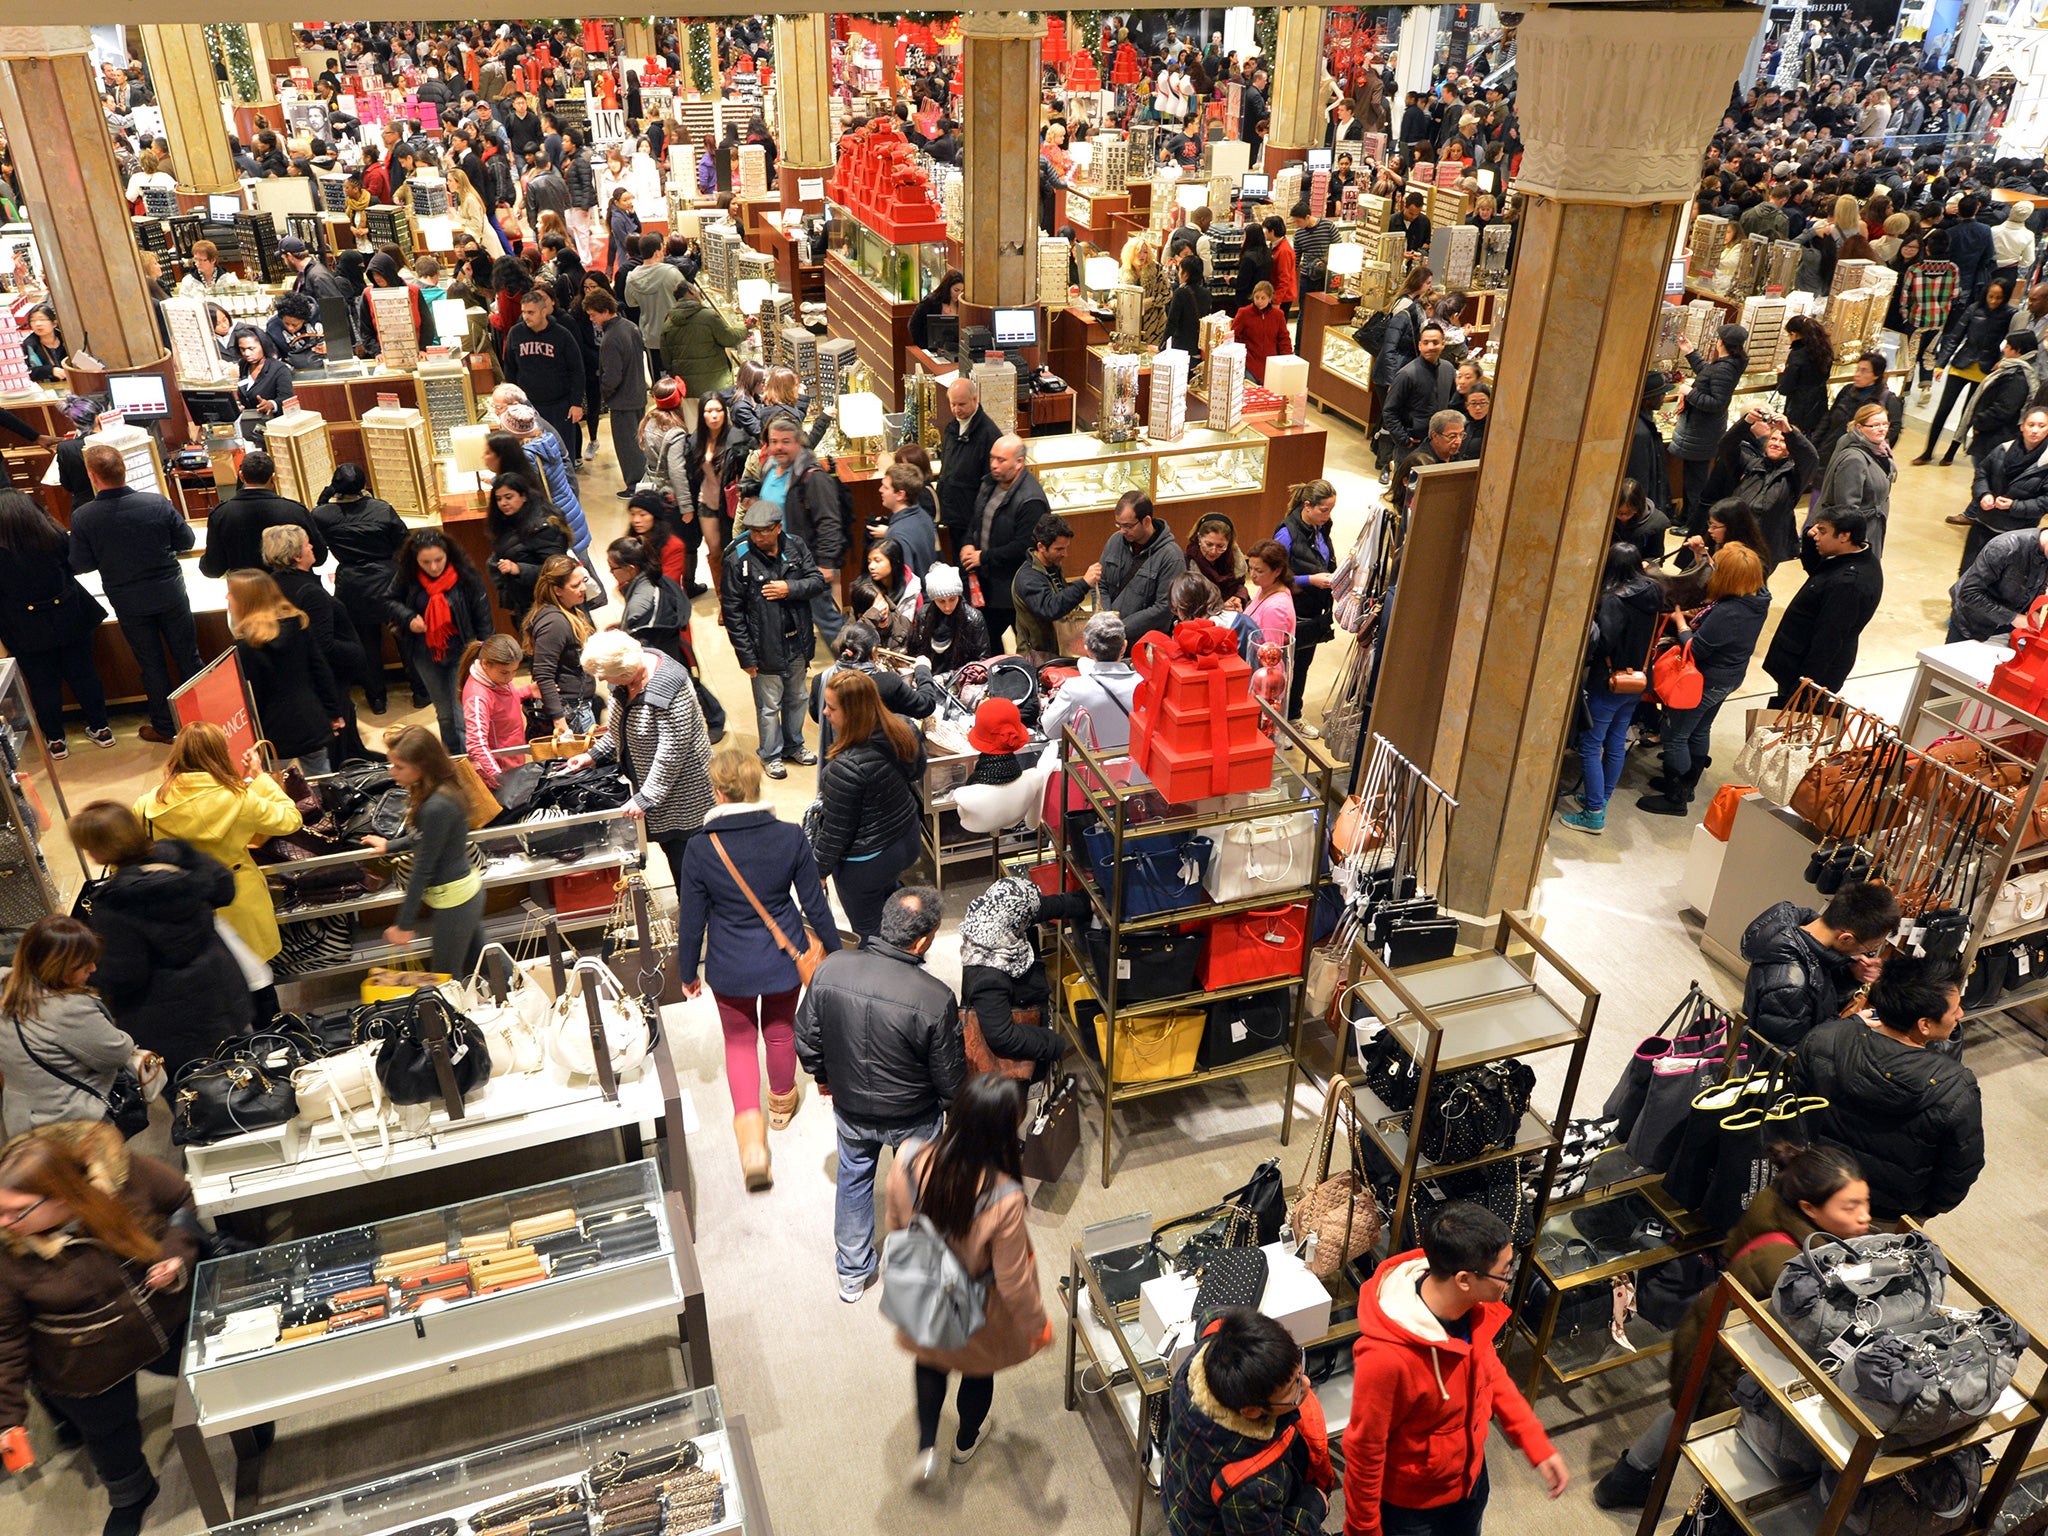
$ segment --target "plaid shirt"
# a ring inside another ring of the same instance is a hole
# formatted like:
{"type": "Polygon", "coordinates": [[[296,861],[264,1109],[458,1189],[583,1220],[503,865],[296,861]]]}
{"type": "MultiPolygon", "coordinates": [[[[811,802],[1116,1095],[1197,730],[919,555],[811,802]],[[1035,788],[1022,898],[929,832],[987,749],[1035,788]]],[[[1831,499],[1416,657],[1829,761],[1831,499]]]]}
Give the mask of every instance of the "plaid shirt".
{"type": "Polygon", "coordinates": [[[1908,271],[1905,292],[1900,306],[1909,334],[1944,325],[1957,296],[1959,284],[1959,270],[1952,261],[1929,258],[1918,262],[1908,271]]]}
{"type": "MultiPolygon", "coordinates": [[[[1206,1344],[1184,1363],[1172,1389],[1165,1436],[1166,1463],[1160,1483],[1169,1536],[1319,1536],[1328,1510],[1328,1496],[1311,1481],[1310,1456],[1298,1433],[1277,1459],[1254,1472],[1226,1476],[1226,1470],[1271,1448],[1274,1435],[1256,1439],[1210,1415],[1229,1412],[1216,1405],[1203,1406],[1190,1377],[1197,1376],[1206,1344]]],[[[1274,1434],[1285,1434],[1300,1418],[1292,1413],[1273,1426],[1274,1434]]],[[[1208,1399],[1205,1383],[1199,1397],[1208,1399]]]]}

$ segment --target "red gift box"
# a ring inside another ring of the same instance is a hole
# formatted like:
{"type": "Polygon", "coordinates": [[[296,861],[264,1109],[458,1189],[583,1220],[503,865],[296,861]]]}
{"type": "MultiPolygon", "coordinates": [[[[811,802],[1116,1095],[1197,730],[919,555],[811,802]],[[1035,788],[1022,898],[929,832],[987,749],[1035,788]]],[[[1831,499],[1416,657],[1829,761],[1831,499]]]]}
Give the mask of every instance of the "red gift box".
{"type": "Polygon", "coordinates": [[[1291,978],[1302,974],[1308,918],[1308,904],[1302,902],[1291,906],[1238,913],[1213,920],[1198,968],[1198,985],[1205,990],[1214,990],[1262,980],[1291,978]]]}
{"type": "Polygon", "coordinates": [[[1171,638],[1153,631],[1132,647],[1133,662],[1141,676],[1132,711],[1131,759],[1170,802],[1179,803],[1210,796],[1259,790],[1270,785],[1273,768],[1273,745],[1259,730],[1260,712],[1250,693],[1251,668],[1238,654],[1232,632],[1199,620],[1177,625],[1171,638]]]}

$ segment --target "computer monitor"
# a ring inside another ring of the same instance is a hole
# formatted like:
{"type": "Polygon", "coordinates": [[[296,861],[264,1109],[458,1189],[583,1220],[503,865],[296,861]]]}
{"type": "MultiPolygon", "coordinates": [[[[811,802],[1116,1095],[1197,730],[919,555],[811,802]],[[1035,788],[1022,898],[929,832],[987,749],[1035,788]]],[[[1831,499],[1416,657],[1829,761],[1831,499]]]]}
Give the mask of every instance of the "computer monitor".
{"type": "Polygon", "coordinates": [[[958,316],[946,316],[934,315],[926,320],[928,351],[936,357],[954,359],[959,349],[960,325],[958,316]]]}
{"type": "Polygon", "coordinates": [[[1270,198],[1270,178],[1267,174],[1246,172],[1240,179],[1239,197],[1246,200],[1270,198]]]}
{"type": "Polygon", "coordinates": [[[169,415],[165,381],[161,376],[150,374],[135,375],[109,375],[108,385],[112,408],[128,417],[159,418],[169,415]]]}
{"type": "Polygon", "coordinates": [[[1035,308],[997,309],[993,312],[993,345],[1000,350],[1011,350],[1037,347],[1038,341],[1037,312],[1035,308]]]}
{"type": "Polygon", "coordinates": [[[1333,150],[1327,147],[1308,149],[1306,153],[1306,168],[1311,171],[1318,169],[1330,169],[1333,165],[1333,150]]]}
{"type": "Polygon", "coordinates": [[[183,391],[189,417],[196,423],[232,424],[239,420],[242,409],[233,391],[216,389],[210,390],[192,389],[183,391]]]}
{"type": "Polygon", "coordinates": [[[218,222],[232,223],[237,215],[245,210],[241,196],[234,194],[207,194],[208,217],[218,222]]]}

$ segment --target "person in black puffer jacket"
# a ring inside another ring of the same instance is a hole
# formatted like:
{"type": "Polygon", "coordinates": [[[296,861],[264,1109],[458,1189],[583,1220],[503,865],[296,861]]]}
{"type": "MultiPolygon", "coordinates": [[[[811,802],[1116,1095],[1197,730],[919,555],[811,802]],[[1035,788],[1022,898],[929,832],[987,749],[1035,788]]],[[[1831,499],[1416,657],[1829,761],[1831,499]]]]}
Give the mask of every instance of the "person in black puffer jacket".
{"type": "Polygon", "coordinates": [[[1684,360],[1695,376],[1681,403],[1679,418],[1670,442],[1670,453],[1682,461],[1684,522],[1687,533],[1704,534],[1706,516],[1712,499],[1706,485],[1717,451],[1728,428],[1728,412],[1733,393],[1747,367],[1748,331],[1744,326],[1732,324],[1722,326],[1707,354],[1687,353],[1684,360]]]}
{"type": "Polygon", "coordinates": [[[1741,939],[1741,956],[1750,964],[1745,983],[1743,1008],[1751,1031],[1779,1049],[1795,1049],[1817,1026],[1840,1015],[1845,1000],[1875,979],[1881,966],[1875,952],[1895,931],[1900,911],[1891,889],[1875,881],[1842,886],[1819,913],[1790,902],[1776,902],[1750,922],[1741,939]]]}
{"type": "Polygon", "coordinates": [[[348,679],[362,674],[367,668],[352,624],[342,605],[312,570],[313,552],[304,530],[292,523],[267,528],[263,535],[264,561],[285,600],[305,613],[314,649],[324,658],[334,678],[342,709],[342,725],[337,729],[332,752],[333,765],[378,759],[361,740],[354,702],[348,688],[348,679]]]}
{"type": "Polygon", "coordinates": [[[865,940],[879,932],[883,904],[921,852],[921,803],[917,787],[922,781],[926,757],[922,737],[909,723],[884,708],[873,679],[860,671],[838,671],[826,687],[823,707],[836,737],[819,774],[820,821],[812,843],[821,876],[832,879],[852,930],[865,940]]]}
{"type": "Polygon", "coordinates": [[[2048,405],[2030,408],[2021,419],[2019,436],[1992,449],[1978,460],[1970,503],[1962,514],[1948,519],[1951,524],[1962,523],[1969,525],[1959,574],[1967,572],[1989,541],[2005,532],[2037,529],[2048,512],[2048,405]]]}
{"type": "Polygon", "coordinates": [[[1799,531],[1795,510],[1799,496],[1814,482],[1820,465],[1817,454],[1805,434],[1778,415],[1754,409],[1733,424],[1724,435],[1705,486],[1708,510],[1725,499],[1737,499],[1750,508],[1769,546],[1772,566],[1798,557],[1799,531]]]}
{"type": "Polygon", "coordinates": [[[1800,1045],[1791,1071],[1794,1091],[1826,1100],[1817,1120],[1820,1138],[1855,1155],[1869,1184],[1872,1217],[1881,1221],[1910,1217],[1921,1223],[1958,1207],[1980,1175],[1985,1163],[1981,1094],[1975,1075],[1956,1058],[1930,1047],[1951,1039],[1962,1018],[1959,980],[1951,963],[1900,955],[1888,960],[1869,997],[1876,1025],[1857,1015],[1835,1019],[1814,1030],[1800,1045]]]}
{"type": "Polygon", "coordinates": [[[246,1032],[252,1017],[248,982],[217,928],[216,911],[234,901],[235,879],[225,866],[179,839],[152,840],[131,807],[112,801],[96,801],[82,808],[68,823],[74,845],[109,872],[90,892],[86,916],[104,944],[93,978],[94,988],[138,1047],[158,1053],[172,1079],[187,1062],[211,1055],[221,1041],[246,1032]]]}
{"type": "MultiPolygon", "coordinates": [[[[389,503],[367,494],[367,473],[360,464],[337,464],[333,478],[310,513],[337,561],[333,592],[351,619],[364,660],[362,680],[371,713],[383,714],[387,707],[384,655],[385,629],[390,620],[386,601],[392,578],[394,558],[408,534],[404,523],[389,503]]],[[[427,697],[414,680],[420,698],[427,697]]]]}
{"type": "MultiPolygon", "coordinates": [[[[1930,463],[1952,409],[1963,393],[1982,383],[2001,362],[2011,323],[2011,310],[2007,302],[2008,286],[2000,280],[1988,284],[1981,300],[1966,307],[1957,306],[1936,347],[1936,360],[1946,371],[1927,445],[1913,463],[1920,466],[1930,463]]],[[[1953,441],[1944,462],[1952,460],[1955,449],[1953,441]]]]}
{"type": "Polygon", "coordinates": [[[1679,644],[1691,644],[1692,658],[1705,683],[1699,704],[1689,709],[1667,707],[1663,724],[1663,775],[1651,781],[1655,793],[1638,799],[1637,808],[1656,815],[1684,815],[1707,765],[1712,727],[1721,705],[1741,684],[1771,605],[1762,560],[1751,547],[1730,541],[1717,554],[1707,590],[1708,604],[1693,628],[1680,611],[1673,611],[1671,633],[1679,644]]]}

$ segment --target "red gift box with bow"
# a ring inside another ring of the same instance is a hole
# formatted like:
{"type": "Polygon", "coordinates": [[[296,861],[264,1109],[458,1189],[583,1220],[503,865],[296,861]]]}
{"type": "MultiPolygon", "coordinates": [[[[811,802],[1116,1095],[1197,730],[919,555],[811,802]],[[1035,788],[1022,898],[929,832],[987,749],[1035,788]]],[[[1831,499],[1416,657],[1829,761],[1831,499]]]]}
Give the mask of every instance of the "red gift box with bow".
{"type": "Polygon", "coordinates": [[[1152,631],[1131,648],[1133,663],[1140,676],[1132,713],[1131,758],[1169,802],[1180,803],[1216,795],[1257,791],[1271,785],[1274,747],[1259,729],[1260,710],[1250,694],[1251,667],[1238,655],[1233,634],[1215,625],[1199,621],[1177,625],[1171,637],[1152,631]]]}

